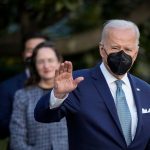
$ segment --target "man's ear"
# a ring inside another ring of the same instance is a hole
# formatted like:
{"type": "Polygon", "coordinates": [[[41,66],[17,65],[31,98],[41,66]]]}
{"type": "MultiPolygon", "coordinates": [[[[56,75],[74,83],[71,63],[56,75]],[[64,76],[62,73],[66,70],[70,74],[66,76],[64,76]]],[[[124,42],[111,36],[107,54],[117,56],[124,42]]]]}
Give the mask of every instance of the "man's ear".
{"type": "Polygon", "coordinates": [[[135,61],[138,55],[138,50],[133,57],[133,61],[135,61]]]}
{"type": "Polygon", "coordinates": [[[104,47],[102,43],[100,41],[99,46],[99,53],[102,58],[103,58],[104,54],[105,55],[104,51],[104,47]]]}

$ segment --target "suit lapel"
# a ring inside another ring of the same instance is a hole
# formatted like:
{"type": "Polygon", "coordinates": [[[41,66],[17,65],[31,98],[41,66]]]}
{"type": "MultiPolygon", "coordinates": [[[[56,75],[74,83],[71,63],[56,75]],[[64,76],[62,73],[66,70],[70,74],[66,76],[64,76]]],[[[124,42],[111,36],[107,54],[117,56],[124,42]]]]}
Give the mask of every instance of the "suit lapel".
{"type": "Polygon", "coordinates": [[[133,77],[130,75],[128,75],[132,89],[133,94],[137,110],[138,120],[138,122],[136,131],[135,136],[133,141],[134,143],[134,141],[139,134],[142,126],[142,112],[141,114],[142,109],[140,101],[140,92],[141,92],[139,87],[137,86],[135,81],[133,77]]]}
{"type": "MultiPolygon", "coordinates": [[[[122,132],[121,127],[117,113],[116,108],[114,101],[114,100],[111,93],[106,81],[101,71],[99,65],[101,64],[99,64],[92,70],[91,74],[93,79],[94,87],[95,85],[96,89],[102,98],[108,110],[108,111],[113,119],[119,131],[122,136],[123,138],[123,136],[122,132]]],[[[121,141],[120,139],[116,139],[119,140],[120,143],[121,141]]]]}

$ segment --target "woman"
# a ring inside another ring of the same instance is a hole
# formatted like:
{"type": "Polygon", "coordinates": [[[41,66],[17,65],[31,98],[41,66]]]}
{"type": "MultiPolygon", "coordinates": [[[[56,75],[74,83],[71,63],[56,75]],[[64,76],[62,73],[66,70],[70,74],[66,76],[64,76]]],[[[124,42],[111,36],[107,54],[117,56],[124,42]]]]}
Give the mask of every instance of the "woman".
{"type": "Polygon", "coordinates": [[[55,70],[59,68],[61,61],[62,63],[62,58],[58,51],[54,47],[52,43],[47,42],[39,44],[33,51],[33,54],[31,58],[31,77],[27,80],[26,87],[16,92],[14,101],[12,117],[10,125],[11,139],[11,150],[68,150],[68,144],[67,133],[66,120],[63,120],[59,123],[55,123],[47,124],[36,122],[34,118],[34,109],[36,104],[41,97],[52,89],[53,87],[54,78],[55,74],[55,70]]]}

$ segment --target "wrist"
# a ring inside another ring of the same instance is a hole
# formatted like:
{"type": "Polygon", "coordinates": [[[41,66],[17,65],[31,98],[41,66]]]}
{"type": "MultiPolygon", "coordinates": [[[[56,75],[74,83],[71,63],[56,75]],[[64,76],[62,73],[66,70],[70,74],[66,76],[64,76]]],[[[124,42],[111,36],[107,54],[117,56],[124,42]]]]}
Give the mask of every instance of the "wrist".
{"type": "Polygon", "coordinates": [[[54,96],[59,99],[63,99],[67,94],[68,93],[61,93],[57,92],[54,88],[54,96]]]}

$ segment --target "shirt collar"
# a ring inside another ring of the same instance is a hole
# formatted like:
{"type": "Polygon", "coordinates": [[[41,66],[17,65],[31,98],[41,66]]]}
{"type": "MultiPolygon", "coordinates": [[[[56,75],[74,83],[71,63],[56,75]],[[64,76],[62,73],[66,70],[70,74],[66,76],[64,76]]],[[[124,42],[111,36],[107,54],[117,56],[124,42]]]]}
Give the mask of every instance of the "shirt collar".
{"type": "MultiPolygon", "coordinates": [[[[103,62],[102,62],[100,66],[100,68],[102,72],[102,74],[103,74],[108,85],[112,84],[113,83],[117,80],[118,80],[118,79],[114,77],[111,73],[110,74],[107,68],[106,68],[103,62]]],[[[130,86],[129,80],[127,76],[127,73],[126,73],[121,80],[125,83],[123,84],[127,84],[125,85],[130,86]]]]}

